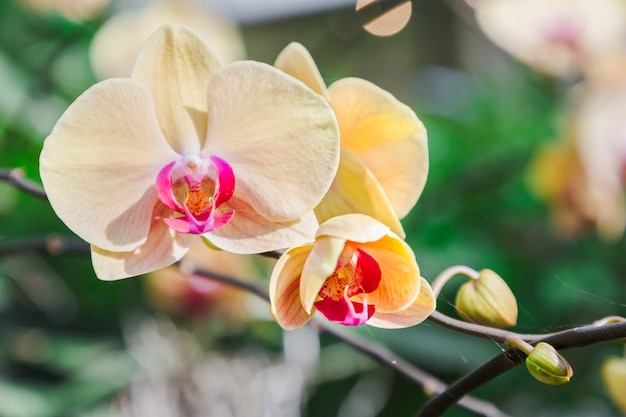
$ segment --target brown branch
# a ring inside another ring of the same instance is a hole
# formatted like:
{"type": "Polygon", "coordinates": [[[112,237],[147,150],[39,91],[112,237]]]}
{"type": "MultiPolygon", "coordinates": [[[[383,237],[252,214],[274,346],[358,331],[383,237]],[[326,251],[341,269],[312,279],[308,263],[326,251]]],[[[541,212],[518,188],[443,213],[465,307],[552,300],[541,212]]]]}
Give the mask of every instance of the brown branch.
{"type": "MultiPolygon", "coordinates": [[[[432,398],[415,417],[432,417],[439,416],[447,409],[469,393],[526,360],[526,355],[518,349],[510,349],[501,353],[489,361],[450,385],[447,390],[432,398]]],[[[534,345],[541,341],[551,344],[557,350],[583,346],[622,338],[626,337],[626,321],[612,324],[591,324],[552,334],[530,343],[534,345]]]]}
{"type": "MultiPolygon", "coordinates": [[[[421,387],[426,394],[430,396],[446,392],[447,385],[440,380],[423,371],[407,361],[399,357],[384,347],[373,343],[352,333],[338,331],[336,327],[325,321],[319,320],[314,317],[311,324],[319,331],[326,333],[345,343],[380,364],[390,368],[421,387]]],[[[253,282],[241,280],[230,276],[199,268],[191,261],[183,259],[180,263],[181,272],[186,274],[199,276],[217,281],[252,293],[269,302],[269,296],[266,290],[253,282]]],[[[507,417],[508,415],[499,409],[493,404],[470,396],[466,396],[457,402],[459,406],[479,416],[492,417],[507,417]]]]}
{"type": "Polygon", "coordinates": [[[529,343],[537,342],[558,333],[534,334],[523,334],[510,331],[467,322],[452,318],[435,310],[427,319],[437,324],[455,331],[466,334],[495,341],[502,344],[510,337],[517,337],[529,343]]]}
{"type": "Polygon", "coordinates": [[[6,182],[12,185],[16,188],[40,199],[47,200],[47,196],[42,186],[35,182],[30,180],[25,177],[23,169],[19,168],[14,168],[10,169],[6,169],[0,170],[0,181],[6,182]]]}
{"type": "Polygon", "coordinates": [[[90,245],[81,239],[74,237],[65,237],[54,235],[39,237],[34,237],[11,240],[5,239],[0,241],[0,257],[14,254],[28,252],[41,252],[53,255],[76,254],[86,254],[90,252],[90,245]]]}
{"type": "MultiPolygon", "coordinates": [[[[449,386],[394,354],[384,347],[370,342],[356,335],[339,331],[327,322],[314,318],[311,324],[319,330],[329,334],[379,363],[396,371],[421,387],[427,395],[435,395],[421,410],[416,416],[438,416],[451,406],[456,404],[477,415],[493,417],[506,417],[507,415],[493,404],[468,396],[470,392],[516,366],[525,360],[525,354],[517,349],[511,349],[504,351],[486,363],[449,386]]],[[[614,320],[602,321],[564,331],[547,334],[522,334],[459,321],[435,311],[429,319],[434,322],[455,331],[489,339],[502,343],[509,337],[514,336],[533,344],[544,341],[559,349],[578,347],[626,337],[626,321],[613,324],[614,320]]],[[[89,245],[80,239],[51,236],[32,238],[9,242],[0,242],[0,256],[27,251],[42,251],[54,255],[89,252],[89,245]]],[[[233,286],[254,294],[269,302],[269,297],[266,290],[254,283],[199,268],[186,259],[179,263],[182,272],[207,278],[233,286]]],[[[279,254],[274,253],[266,255],[274,257],[279,254]]]]}
{"type": "MultiPolygon", "coordinates": [[[[420,369],[403,359],[398,357],[386,348],[380,345],[374,344],[354,334],[349,335],[338,331],[327,323],[320,320],[314,320],[313,324],[319,330],[329,334],[367,356],[380,364],[389,368],[404,376],[411,381],[422,387],[424,393],[429,396],[441,394],[447,390],[447,385],[440,380],[420,369]]],[[[491,403],[468,395],[456,402],[459,406],[479,416],[492,417],[507,417],[510,416],[491,403]]]]}

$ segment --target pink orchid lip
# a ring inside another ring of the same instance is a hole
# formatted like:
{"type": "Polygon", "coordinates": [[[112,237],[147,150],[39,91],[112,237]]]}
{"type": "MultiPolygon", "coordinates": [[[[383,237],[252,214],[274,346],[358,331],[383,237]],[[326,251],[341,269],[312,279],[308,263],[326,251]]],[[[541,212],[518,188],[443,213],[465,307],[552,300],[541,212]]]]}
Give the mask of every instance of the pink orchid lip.
{"type": "Polygon", "coordinates": [[[365,294],[373,292],[378,288],[381,278],[380,268],[375,259],[360,249],[357,249],[345,265],[338,265],[335,271],[326,282],[319,294],[322,299],[314,303],[315,308],[330,321],[349,326],[361,325],[371,318],[375,311],[375,305],[368,305],[365,295],[362,304],[349,298],[359,294],[365,294]],[[352,267],[351,276],[341,289],[337,284],[344,282],[338,274],[345,274],[345,267],[352,267]]]}
{"type": "Polygon", "coordinates": [[[234,215],[234,211],[217,211],[221,206],[232,198],[235,186],[235,177],[231,166],[223,159],[214,155],[208,156],[191,154],[184,156],[165,165],[157,175],[156,187],[159,200],[167,207],[183,215],[178,217],[163,218],[164,222],[174,230],[181,233],[202,234],[219,229],[227,224],[234,215]]]}
{"type": "Polygon", "coordinates": [[[549,44],[560,44],[568,47],[572,50],[577,50],[579,41],[580,29],[576,23],[566,19],[562,19],[547,31],[547,39],[549,44]]]}

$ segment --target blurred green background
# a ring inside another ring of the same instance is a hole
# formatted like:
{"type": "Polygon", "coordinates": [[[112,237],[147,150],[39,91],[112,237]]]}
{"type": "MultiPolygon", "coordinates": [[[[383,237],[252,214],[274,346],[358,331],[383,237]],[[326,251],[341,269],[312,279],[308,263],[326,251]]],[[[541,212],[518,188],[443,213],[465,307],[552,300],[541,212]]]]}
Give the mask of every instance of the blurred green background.
{"type": "MultiPolygon", "coordinates": [[[[325,335],[320,338],[305,329],[286,336],[269,318],[267,305],[253,301],[243,318],[225,318],[223,310],[210,308],[202,315],[173,314],[148,301],[144,277],[104,283],[94,276],[88,254],[47,255],[31,252],[7,253],[7,248],[23,240],[51,235],[72,236],[46,203],[0,182],[0,417],[93,416],[412,416],[427,400],[420,388],[325,335]]],[[[550,225],[549,208],[530,193],[526,181],[529,162],[540,144],[553,140],[565,85],[531,71],[494,46],[476,29],[471,11],[462,1],[416,0],[409,25],[397,35],[377,39],[360,28],[365,17],[350,7],[290,18],[246,24],[240,28],[249,58],[271,63],[286,44],[297,40],[310,49],[327,83],[348,76],[362,77],[384,88],[413,108],[429,131],[430,171],[425,191],[411,214],[403,222],[424,277],[431,281],[444,269],[455,264],[494,269],[507,281],[518,299],[520,311],[517,332],[538,333],[559,330],[590,322],[608,315],[626,315],[624,239],[607,244],[592,233],[568,240],[556,235],[550,225]]],[[[22,167],[28,177],[38,182],[38,157],[43,141],[64,109],[85,89],[97,81],[89,61],[90,40],[119,4],[110,5],[98,17],[76,22],[55,13],[37,13],[26,5],[7,0],[0,2],[0,169],[22,167]]],[[[574,379],[564,387],[547,387],[534,380],[521,366],[473,393],[515,416],[610,416],[619,414],[606,395],[598,370],[606,355],[623,353],[620,344],[603,344],[564,352],[574,369],[574,379]]],[[[502,349],[495,343],[457,334],[428,322],[399,332],[362,327],[356,332],[387,347],[448,383],[496,355],[502,349]]],[[[455,317],[452,304],[459,277],[443,290],[438,309],[455,317]]],[[[445,416],[471,415],[455,406],[445,416]]],[[[258,280],[266,286],[268,274],[264,269],[258,280]]]]}

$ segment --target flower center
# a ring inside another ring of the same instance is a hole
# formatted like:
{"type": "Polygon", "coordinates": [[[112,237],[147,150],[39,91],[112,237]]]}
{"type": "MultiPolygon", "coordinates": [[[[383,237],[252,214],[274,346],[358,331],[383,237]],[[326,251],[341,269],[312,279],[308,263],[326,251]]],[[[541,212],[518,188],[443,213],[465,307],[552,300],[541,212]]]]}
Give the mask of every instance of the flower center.
{"type": "Polygon", "coordinates": [[[315,302],[315,307],[329,320],[341,324],[355,326],[365,323],[375,312],[375,306],[367,304],[366,294],[373,292],[378,288],[381,278],[380,268],[376,260],[362,250],[346,248],[346,250],[353,250],[347,261],[342,261],[345,257],[341,256],[335,271],[326,280],[318,294],[321,299],[315,302]],[[357,301],[350,298],[359,296],[357,301]]]}
{"type": "Polygon", "coordinates": [[[546,37],[549,44],[556,45],[560,45],[570,49],[574,52],[578,51],[580,34],[581,31],[578,24],[570,19],[564,18],[547,30],[546,37]]]}
{"type": "Polygon", "coordinates": [[[159,199],[166,206],[177,212],[180,216],[162,219],[175,231],[182,233],[201,234],[216,230],[226,225],[234,215],[234,211],[226,209],[223,205],[230,200],[233,194],[235,185],[235,179],[231,166],[224,160],[214,155],[207,157],[203,155],[192,154],[181,157],[162,168],[157,177],[156,186],[159,199]]]}
{"type": "Polygon", "coordinates": [[[354,276],[354,266],[352,262],[342,266],[338,267],[332,275],[327,278],[319,294],[323,298],[331,298],[336,301],[342,299],[345,288],[350,288],[350,282],[354,276]]]}

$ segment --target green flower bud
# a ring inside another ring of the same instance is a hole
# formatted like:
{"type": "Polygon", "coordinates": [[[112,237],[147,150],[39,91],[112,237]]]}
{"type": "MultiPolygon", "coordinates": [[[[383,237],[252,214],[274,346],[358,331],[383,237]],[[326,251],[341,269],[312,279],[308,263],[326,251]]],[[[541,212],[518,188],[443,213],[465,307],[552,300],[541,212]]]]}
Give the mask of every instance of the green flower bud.
{"type": "Polygon", "coordinates": [[[518,313],[517,303],[515,297],[510,289],[503,279],[493,271],[488,269],[484,269],[479,272],[479,279],[472,279],[461,286],[457,294],[455,303],[457,311],[460,317],[467,321],[489,326],[500,328],[507,328],[515,325],[518,313]]]}
{"type": "Polygon", "coordinates": [[[540,382],[551,385],[560,385],[568,383],[573,374],[573,370],[565,358],[561,355],[549,344],[544,342],[539,342],[535,347],[528,355],[526,361],[526,365],[531,375],[540,382]]]}
{"type": "Polygon", "coordinates": [[[610,397],[615,405],[624,413],[626,413],[626,396],[624,396],[624,388],[626,385],[626,358],[614,357],[609,357],[604,363],[601,370],[602,378],[610,397]]]}

